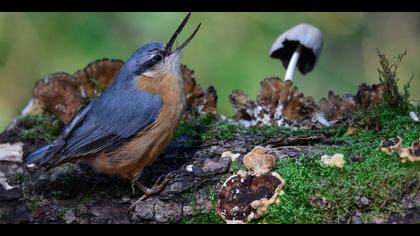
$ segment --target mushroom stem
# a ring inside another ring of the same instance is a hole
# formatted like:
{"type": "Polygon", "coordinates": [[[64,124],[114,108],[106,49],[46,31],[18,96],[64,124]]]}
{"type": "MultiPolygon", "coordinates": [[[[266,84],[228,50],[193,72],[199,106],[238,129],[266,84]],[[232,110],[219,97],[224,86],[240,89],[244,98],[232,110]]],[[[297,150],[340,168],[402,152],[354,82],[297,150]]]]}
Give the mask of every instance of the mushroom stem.
{"type": "Polygon", "coordinates": [[[291,80],[292,82],[294,74],[298,60],[299,59],[302,48],[302,45],[299,43],[298,47],[297,47],[292,56],[288,65],[285,76],[285,80],[291,80]]]}

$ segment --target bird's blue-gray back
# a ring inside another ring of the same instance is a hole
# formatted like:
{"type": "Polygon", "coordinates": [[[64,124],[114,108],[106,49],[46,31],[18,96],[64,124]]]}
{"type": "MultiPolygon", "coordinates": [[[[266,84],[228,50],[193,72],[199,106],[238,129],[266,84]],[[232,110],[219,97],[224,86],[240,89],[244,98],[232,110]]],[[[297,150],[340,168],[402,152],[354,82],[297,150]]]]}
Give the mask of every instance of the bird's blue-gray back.
{"type": "MultiPolygon", "coordinates": [[[[61,151],[61,156],[54,165],[73,160],[79,157],[116,147],[127,141],[149,125],[156,119],[160,111],[162,105],[160,96],[138,89],[137,86],[128,84],[124,82],[116,80],[107,90],[90,104],[89,110],[81,123],[73,129],[61,151]]],[[[124,74],[124,69],[119,75],[125,77],[130,75],[124,74]]],[[[78,120],[73,120],[70,124],[78,120]]]]}

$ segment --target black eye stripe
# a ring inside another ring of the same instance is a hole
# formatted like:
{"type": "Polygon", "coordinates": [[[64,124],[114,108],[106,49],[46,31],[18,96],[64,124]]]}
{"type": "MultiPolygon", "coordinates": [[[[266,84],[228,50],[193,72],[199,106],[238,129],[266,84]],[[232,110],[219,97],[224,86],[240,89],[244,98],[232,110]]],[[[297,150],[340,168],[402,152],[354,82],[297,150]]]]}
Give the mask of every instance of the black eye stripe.
{"type": "Polygon", "coordinates": [[[139,68],[134,72],[137,76],[138,75],[147,70],[150,69],[161,61],[164,57],[161,53],[160,51],[159,53],[158,53],[142,64],[138,64],[139,68]]]}
{"type": "Polygon", "coordinates": [[[159,54],[156,55],[156,57],[155,55],[153,59],[158,62],[162,60],[163,58],[163,56],[159,54]]]}

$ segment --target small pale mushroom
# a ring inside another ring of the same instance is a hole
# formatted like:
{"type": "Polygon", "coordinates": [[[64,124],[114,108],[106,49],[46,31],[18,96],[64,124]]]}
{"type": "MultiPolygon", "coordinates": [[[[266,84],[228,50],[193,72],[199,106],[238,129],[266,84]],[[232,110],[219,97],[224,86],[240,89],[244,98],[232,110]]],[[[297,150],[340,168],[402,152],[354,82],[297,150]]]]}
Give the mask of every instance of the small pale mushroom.
{"type": "Polygon", "coordinates": [[[273,44],[270,51],[270,56],[281,60],[284,67],[287,68],[284,80],[293,80],[294,72],[297,65],[300,72],[304,75],[313,70],[313,69],[319,58],[323,45],[323,37],[321,31],[316,27],[312,25],[304,23],[302,23],[293,27],[279,36],[273,44]]]}
{"type": "Polygon", "coordinates": [[[402,138],[398,136],[399,137],[397,137],[382,141],[380,145],[380,150],[388,155],[392,155],[392,153],[398,152],[402,143],[402,138]]]}
{"type": "Polygon", "coordinates": [[[275,163],[275,159],[272,155],[267,153],[267,151],[264,147],[260,146],[256,146],[255,148],[244,157],[243,162],[244,166],[253,174],[257,176],[270,172],[275,163]]]}
{"type": "Polygon", "coordinates": [[[337,153],[332,156],[324,155],[321,158],[321,162],[325,165],[329,167],[332,167],[343,168],[345,163],[344,156],[343,154],[337,153]]]}

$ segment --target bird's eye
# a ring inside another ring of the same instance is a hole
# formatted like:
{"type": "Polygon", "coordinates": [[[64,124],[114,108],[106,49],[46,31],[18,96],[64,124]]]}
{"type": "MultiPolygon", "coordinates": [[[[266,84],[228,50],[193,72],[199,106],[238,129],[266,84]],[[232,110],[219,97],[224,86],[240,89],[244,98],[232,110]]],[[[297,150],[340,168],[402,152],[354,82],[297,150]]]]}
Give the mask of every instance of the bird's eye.
{"type": "Polygon", "coordinates": [[[159,62],[163,59],[162,55],[158,54],[159,55],[154,56],[154,60],[157,62],[159,62]]]}

